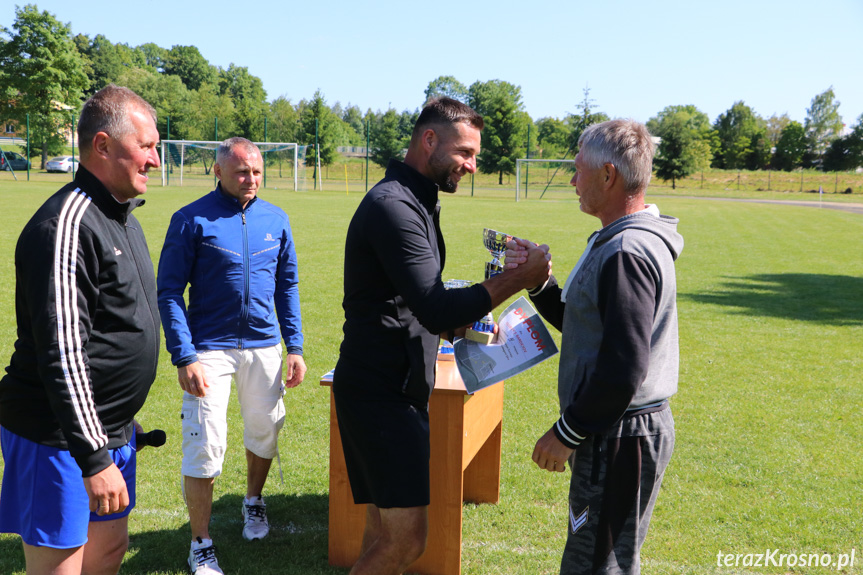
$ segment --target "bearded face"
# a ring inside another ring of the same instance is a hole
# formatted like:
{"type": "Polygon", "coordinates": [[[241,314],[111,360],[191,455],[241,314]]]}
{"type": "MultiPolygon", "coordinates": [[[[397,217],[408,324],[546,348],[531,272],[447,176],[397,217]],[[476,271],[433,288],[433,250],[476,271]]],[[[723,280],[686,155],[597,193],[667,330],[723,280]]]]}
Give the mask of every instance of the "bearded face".
{"type": "Polygon", "coordinates": [[[450,130],[441,130],[437,133],[438,139],[434,148],[429,157],[427,164],[427,176],[435,182],[443,192],[453,193],[457,190],[459,182],[464,175],[476,172],[476,157],[480,149],[480,131],[474,126],[463,123],[458,123],[450,130]]]}

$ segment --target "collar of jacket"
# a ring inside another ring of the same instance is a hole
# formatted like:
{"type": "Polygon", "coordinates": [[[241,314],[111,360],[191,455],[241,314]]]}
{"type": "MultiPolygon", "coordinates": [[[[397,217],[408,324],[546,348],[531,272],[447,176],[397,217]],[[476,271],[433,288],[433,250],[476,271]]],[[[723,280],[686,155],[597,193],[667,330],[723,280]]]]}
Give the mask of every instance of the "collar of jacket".
{"type": "Polygon", "coordinates": [[[437,184],[410,166],[398,160],[391,159],[388,164],[386,171],[386,177],[394,179],[404,184],[417,198],[430,214],[434,213],[435,209],[438,204],[438,195],[439,189],[437,184]]]}
{"type": "Polygon", "coordinates": [[[649,232],[661,239],[668,247],[674,259],[677,259],[683,248],[683,238],[677,231],[679,220],[674,217],[662,214],[657,217],[646,210],[624,216],[592,234],[597,236],[594,246],[599,246],[609,241],[615,236],[628,229],[636,229],[649,232]]]}
{"type": "Polygon", "coordinates": [[[240,212],[248,210],[257,200],[257,195],[248,202],[245,208],[241,207],[237,199],[223,191],[220,181],[219,183],[218,181],[216,189],[212,192],[218,199],[221,202],[240,212]]]}
{"type": "Polygon", "coordinates": [[[145,204],[144,198],[134,198],[124,203],[117,201],[104,184],[94,175],[86,169],[83,165],[79,164],[76,173],[74,181],[77,187],[85,191],[101,209],[108,216],[124,222],[128,216],[134,209],[145,204]]]}

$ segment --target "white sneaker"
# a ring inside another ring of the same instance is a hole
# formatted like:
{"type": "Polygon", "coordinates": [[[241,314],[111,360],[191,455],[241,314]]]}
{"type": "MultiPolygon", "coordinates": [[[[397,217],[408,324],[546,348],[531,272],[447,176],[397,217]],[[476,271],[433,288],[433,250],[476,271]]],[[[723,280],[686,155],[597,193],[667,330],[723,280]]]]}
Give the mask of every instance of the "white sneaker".
{"type": "Polygon", "coordinates": [[[197,540],[192,542],[189,556],[187,560],[191,573],[198,575],[223,575],[223,571],[219,567],[218,562],[215,556],[215,547],[210,539],[202,539],[198,536],[197,540]]]}
{"type": "Polygon", "coordinates": [[[244,539],[251,541],[257,539],[262,539],[268,535],[269,531],[269,526],[266,514],[266,506],[261,496],[251,498],[252,500],[244,498],[243,505],[243,518],[244,522],[243,535],[244,539]]]}

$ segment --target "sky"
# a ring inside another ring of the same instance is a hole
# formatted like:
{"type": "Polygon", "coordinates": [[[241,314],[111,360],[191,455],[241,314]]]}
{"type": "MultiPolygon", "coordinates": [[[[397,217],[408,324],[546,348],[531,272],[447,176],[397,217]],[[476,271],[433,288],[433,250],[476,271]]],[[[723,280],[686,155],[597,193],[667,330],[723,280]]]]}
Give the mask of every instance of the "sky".
{"type": "MultiPolygon", "coordinates": [[[[620,0],[517,2],[508,0],[457,2],[306,0],[302,2],[252,1],[145,0],[140,2],[43,0],[35,4],[71,26],[72,34],[105,35],[110,41],[136,46],[150,41],[167,49],[175,45],[195,45],[211,64],[225,68],[232,63],[261,78],[269,100],[283,96],[296,103],[321,90],[328,104],[356,105],[362,110],[415,110],[423,104],[425,87],[438,76],[453,76],[467,86],[476,81],[502,80],[521,87],[524,108],[534,120],[577,113],[588,89],[592,108],[611,117],[626,117],[645,122],[669,105],[694,105],[713,121],[740,100],[764,118],[784,114],[802,123],[813,98],[832,86],[845,124],[852,127],[863,114],[863,42],[863,0],[620,0]]],[[[0,7],[0,25],[10,28],[15,18],[13,3],[0,7]]]]}

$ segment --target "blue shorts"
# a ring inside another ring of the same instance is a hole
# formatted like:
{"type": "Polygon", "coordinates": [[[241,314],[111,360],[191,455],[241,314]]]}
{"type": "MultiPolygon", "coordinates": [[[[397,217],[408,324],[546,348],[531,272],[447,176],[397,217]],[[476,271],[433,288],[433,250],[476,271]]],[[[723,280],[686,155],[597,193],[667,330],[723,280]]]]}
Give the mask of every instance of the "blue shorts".
{"type": "Polygon", "coordinates": [[[80,547],[87,542],[89,522],[114,520],[127,516],[135,505],[136,450],[134,437],[129,444],[109,451],[113,461],[121,471],[126,482],[130,503],[123,512],[102,516],[89,511],[89,499],[84,486],[81,470],[69,451],[38,444],[0,427],[0,442],[5,465],[0,500],[0,532],[19,534],[27,545],[66,549],[80,547]]]}

